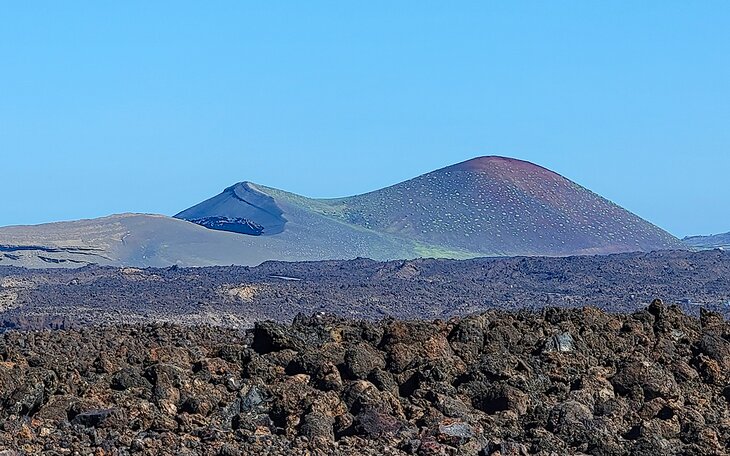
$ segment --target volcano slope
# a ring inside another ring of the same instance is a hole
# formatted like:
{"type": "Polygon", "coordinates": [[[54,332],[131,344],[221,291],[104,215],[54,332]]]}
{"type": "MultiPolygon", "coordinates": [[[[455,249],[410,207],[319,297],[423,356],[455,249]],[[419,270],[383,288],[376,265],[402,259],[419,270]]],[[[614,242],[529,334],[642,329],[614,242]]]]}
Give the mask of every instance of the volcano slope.
{"type": "Polygon", "coordinates": [[[312,230],[289,231],[276,236],[252,236],[204,228],[197,224],[161,215],[141,214],[120,214],[103,218],[29,226],[16,226],[0,228],[0,265],[34,268],[74,268],[92,264],[106,266],[160,267],[176,266],[187,267],[221,265],[256,265],[268,260],[303,261],[317,259],[343,259],[367,256],[378,258],[414,258],[414,250],[407,242],[392,239],[374,232],[360,229],[349,229],[338,222],[318,224],[319,228],[328,225],[327,236],[319,236],[312,230]]]}

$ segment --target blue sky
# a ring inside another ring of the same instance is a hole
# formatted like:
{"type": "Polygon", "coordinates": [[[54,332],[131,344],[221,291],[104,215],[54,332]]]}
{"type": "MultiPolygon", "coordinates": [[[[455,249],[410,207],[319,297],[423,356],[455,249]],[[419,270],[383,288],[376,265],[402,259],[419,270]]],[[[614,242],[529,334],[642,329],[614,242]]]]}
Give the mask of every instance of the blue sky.
{"type": "Polygon", "coordinates": [[[730,2],[649,1],[645,2],[376,2],[6,2],[0,14],[0,173],[3,198],[0,225],[94,217],[119,212],[148,212],[172,214],[213,195],[234,182],[248,180],[312,196],[342,196],[368,191],[479,155],[503,155],[529,160],[555,170],[679,236],[730,231],[730,184],[730,2]]]}

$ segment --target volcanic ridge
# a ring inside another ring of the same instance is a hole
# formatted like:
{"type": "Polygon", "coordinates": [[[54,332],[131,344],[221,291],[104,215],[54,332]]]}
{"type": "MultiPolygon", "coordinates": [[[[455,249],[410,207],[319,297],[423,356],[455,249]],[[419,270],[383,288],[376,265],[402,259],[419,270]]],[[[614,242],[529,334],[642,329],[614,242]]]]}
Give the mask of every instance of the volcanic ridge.
{"type": "MultiPolygon", "coordinates": [[[[291,214],[292,230],[309,219],[297,220],[300,211],[317,214],[350,226],[372,231],[415,243],[416,249],[425,254],[440,252],[446,256],[496,256],[597,254],[677,248],[682,247],[674,237],[605,199],[551,171],[528,162],[501,157],[481,157],[435,171],[377,191],[351,197],[328,199],[313,199],[246,182],[229,187],[222,193],[174,216],[210,227],[209,219],[242,220],[244,227],[251,224],[262,227],[256,234],[278,234],[285,230],[286,219],[281,214],[291,214]]],[[[218,229],[242,232],[250,230],[227,226],[218,229]]]]}
{"type": "Polygon", "coordinates": [[[700,250],[715,249],[730,249],[730,232],[726,233],[704,236],[691,236],[683,238],[682,241],[687,245],[694,249],[700,250]]]}
{"type": "Polygon", "coordinates": [[[525,161],[501,157],[490,156],[477,158],[428,173],[383,189],[351,197],[315,199],[248,182],[242,182],[226,188],[222,193],[181,212],[173,218],[155,215],[127,214],[98,219],[23,227],[0,228],[0,265],[35,267],[76,266],[92,263],[115,266],[163,266],[255,265],[267,260],[302,261],[365,257],[377,260],[406,259],[421,257],[470,258],[486,256],[569,256],[688,248],[677,238],[626,210],[552,171],[525,161]]]}

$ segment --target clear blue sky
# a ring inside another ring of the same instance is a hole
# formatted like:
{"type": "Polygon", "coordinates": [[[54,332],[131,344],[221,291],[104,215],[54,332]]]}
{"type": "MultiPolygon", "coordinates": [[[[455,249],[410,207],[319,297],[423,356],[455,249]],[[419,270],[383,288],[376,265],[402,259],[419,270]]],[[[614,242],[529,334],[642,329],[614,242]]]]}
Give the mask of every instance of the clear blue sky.
{"type": "Polygon", "coordinates": [[[148,212],[172,214],[213,195],[234,182],[248,180],[312,196],[343,196],[375,189],[478,155],[505,155],[532,161],[557,171],[679,236],[730,231],[730,1],[664,1],[400,2],[180,2],[5,2],[0,15],[0,225],[94,217],[119,212],[148,212]]]}

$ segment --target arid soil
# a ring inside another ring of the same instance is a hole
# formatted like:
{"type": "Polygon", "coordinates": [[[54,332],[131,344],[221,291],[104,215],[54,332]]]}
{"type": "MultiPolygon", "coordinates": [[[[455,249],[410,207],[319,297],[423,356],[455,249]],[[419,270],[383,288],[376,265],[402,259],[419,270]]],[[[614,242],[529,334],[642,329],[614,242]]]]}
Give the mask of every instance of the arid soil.
{"type": "Polygon", "coordinates": [[[593,306],[612,312],[628,313],[645,307],[657,297],[696,316],[701,307],[730,316],[730,252],[716,250],[695,253],[680,251],[558,258],[537,257],[463,260],[423,260],[380,262],[365,259],[298,263],[268,262],[256,267],[229,267],[148,269],[87,267],[71,270],[31,270],[0,266],[0,328],[69,328],[89,325],[170,322],[186,324],[209,324],[234,328],[250,328],[255,321],[268,319],[288,323],[300,312],[308,315],[319,312],[360,319],[404,318],[445,319],[493,309],[510,310],[593,306]]]}
{"type": "Polygon", "coordinates": [[[0,454],[97,455],[246,455],[250,454],[353,455],[554,455],[577,454],[608,455],[728,455],[730,443],[730,344],[730,326],[720,314],[703,311],[699,317],[686,316],[678,307],[657,302],[633,314],[609,314],[592,307],[509,312],[493,310],[469,317],[426,321],[386,320],[375,322],[320,315],[296,318],[291,325],[260,321],[250,330],[151,324],[33,332],[7,331],[0,338],[0,450],[0,454]]]}

